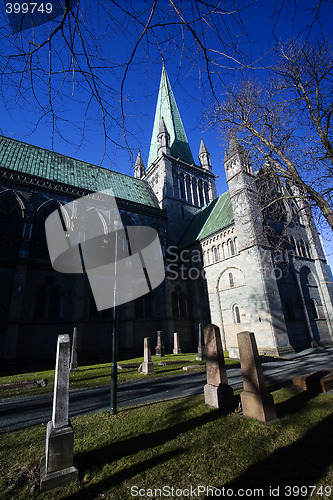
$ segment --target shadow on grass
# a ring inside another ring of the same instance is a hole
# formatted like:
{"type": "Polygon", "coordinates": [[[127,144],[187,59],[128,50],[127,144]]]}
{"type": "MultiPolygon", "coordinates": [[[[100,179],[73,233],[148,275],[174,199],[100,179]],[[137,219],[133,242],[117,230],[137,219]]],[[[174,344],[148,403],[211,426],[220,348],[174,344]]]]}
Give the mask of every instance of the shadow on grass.
{"type": "Polygon", "coordinates": [[[180,455],[186,451],[182,448],[177,448],[169,452],[166,452],[135,464],[115,473],[110,476],[103,479],[96,484],[92,484],[75,493],[64,496],[61,498],[64,499],[70,500],[89,499],[98,498],[98,495],[102,492],[112,487],[115,487],[132,477],[141,474],[150,469],[171,459],[180,455]]]}
{"type": "MultiPolygon", "coordinates": [[[[106,464],[114,462],[124,457],[135,455],[145,450],[152,450],[169,442],[186,432],[200,427],[221,417],[222,413],[218,411],[209,411],[203,415],[189,419],[169,427],[168,428],[169,417],[164,428],[159,430],[147,433],[120,441],[116,441],[108,445],[100,447],[88,452],[77,454],[76,458],[80,472],[81,477],[90,471],[103,468],[106,464]]],[[[176,456],[189,451],[185,448],[178,447],[173,450],[164,454],[160,454],[156,450],[154,457],[124,469],[111,476],[104,479],[93,485],[83,487],[81,491],[66,497],[70,499],[87,498],[106,489],[129,479],[137,474],[156,466],[176,456]]],[[[179,405],[178,410],[182,411],[179,405]]],[[[180,417],[178,412],[178,421],[180,417]]],[[[174,413],[171,417],[175,417],[174,413]]]]}
{"type": "MultiPolygon", "coordinates": [[[[330,415],[316,425],[306,433],[303,437],[292,444],[284,447],[275,451],[266,458],[252,465],[243,473],[233,480],[219,488],[232,489],[234,493],[239,489],[245,490],[247,489],[262,488],[265,494],[262,498],[269,498],[269,487],[280,487],[278,498],[287,498],[285,487],[290,486],[311,486],[316,484],[326,472],[327,468],[331,465],[332,459],[333,423],[333,415],[330,415]]],[[[213,496],[206,496],[207,500],[213,496]]]]}
{"type": "Polygon", "coordinates": [[[318,392],[310,391],[304,391],[300,392],[295,389],[295,394],[288,399],[282,402],[276,403],[275,406],[278,418],[281,418],[288,415],[293,414],[298,412],[305,407],[308,402],[318,396],[318,392]]]}

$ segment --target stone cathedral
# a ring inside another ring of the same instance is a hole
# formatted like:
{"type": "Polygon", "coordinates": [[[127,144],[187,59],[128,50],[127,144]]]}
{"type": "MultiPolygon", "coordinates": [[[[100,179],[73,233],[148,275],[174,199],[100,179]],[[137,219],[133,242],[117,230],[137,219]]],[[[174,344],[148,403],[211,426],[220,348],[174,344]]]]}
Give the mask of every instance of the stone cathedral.
{"type": "MultiPolygon", "coordinates": [[[[196,351],[199,325],[211,322],[219,326],[224,347],[232,357],[238,357],[237,332],[244,330],[254,331],[260,353],[276,355],[302,350],[315,345],[324,346],[333,343],[333,283],[310,208],[295,186],[287,185],[276,176],[266,160],[259,172],[253,172],[250,158],[235,136],[231,135],[224,162],[228,191],[217,197],[210,155],[203,141],[199,146],[198,161],[193,158],[166,70],[163,65],[148,162],[146,167],[139,152],[132,177],[6,137],[0,136],[0,220],[1,230],[0,253],[0,359],[5,362],[30,362],[54,360],[57,335],[70,332],[76,327],[78,335],[78,354],[81,362],[111,359],[112,310],[97,311],[85,274],[65,274],[54,271],[50,262],[45,235],[45,219],[58,207],[93,192],[112,187],[124,225],[141,225],[154,227],[158,232],[165,259],[166,278],[159,287],[142,297],[117,307],[118,352],[120,356],[142,355],[144,337],[149,336],[154,349],[157,329],[163,331],[165,348],[171,352],[174,331],[179,333],[182,351],[196,351]],[[277,199],[275,212],[266,208],[273,197],[277,199]]],[[[86,224],[93,224],[105,233],[112,222],[105,211],[90,210],[86,224]]]]}

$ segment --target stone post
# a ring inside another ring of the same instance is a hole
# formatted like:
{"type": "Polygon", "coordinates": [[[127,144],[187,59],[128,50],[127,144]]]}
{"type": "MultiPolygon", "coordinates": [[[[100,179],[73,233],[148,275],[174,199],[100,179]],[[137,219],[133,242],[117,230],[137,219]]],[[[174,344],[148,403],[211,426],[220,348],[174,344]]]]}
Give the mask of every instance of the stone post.
{"type": "Polygon", "coordinates": [[[174,343],[173,354],[179,354],[181,353],[179,337],[179,333],[177,332],[175,332],[174,335],[174,343]]]}
{"type": "Polygon", "coordinates": [[[204,345],[202,331],[202,325],[203,324],[199,323],[198,336],[198,343],[196,360],[198,360],[202,361],[205,357],[204,349],[204,345]]]}
{"type": "Polygon", "coordinates": [[[205,403],[206,405],[211,407],[225,410],[232,409],[234,404],[233,399],[233,389],[228,384],[223,352],[219,328],[215,325],[210,324],[205,327],[204,333],[206,360],[207,383],[204,387],[205,403]]]}
{"type": "Polygon", "coordinates": [[[241,394],[242,410],[245,417],[253,418],[265,422],[269,422],[277,419],[277,417],[272,395],[268,393],[259,356],[255,337],[253,332],[244,331],[237,334],[238,343],[244,391],[241,394]]]}
{"type": "Polygon", "coordinates": [[[74,327],[73,334],[72,349],[71,354],[70,371],[74,371],[78,370],[77,353],[77,331],[76,327],[74,327]]]}
{"type": "Polygon", "coordinates": [[[163,344],[163,335],[162,331],[157,331],[157,344],[155,348],[156,354],[157,357],[161,357],[165,355],[165,348],[163,344]]]}
{"type": "Polygon", "coordinates": [[[144,362],[140,365],[139,370],[140,373],[147,374],[152,373],[154,370],[154,366],[151,360],[150,337],[146,337],[145,339],[144,337],[144,362]]]}
{"type": "Polygon", "coordinates": [[[45,456],[41,458],[40,479],[40,490],[45,491],[63,485],[78,478],[78,470],[73,464],[73,455],[74,433],[69,420],[69,371],[70,349],[70,340],[69,335],[58,335],[53,402],[52,420],[47,423],[45,456]]]}

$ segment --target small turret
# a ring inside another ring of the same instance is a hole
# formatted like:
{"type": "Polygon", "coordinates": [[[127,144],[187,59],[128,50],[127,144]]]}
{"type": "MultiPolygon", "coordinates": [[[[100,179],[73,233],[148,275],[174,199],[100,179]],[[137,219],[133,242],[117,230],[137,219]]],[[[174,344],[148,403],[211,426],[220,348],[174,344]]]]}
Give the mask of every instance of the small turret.
{"type": "Polygon", "coordinates": [[[234,131],[231,131],[230,135],[229,148],[229,152],[225,151],[224,163],[226,171],[227,182],[235,175],[239,174],[241,172],[248,174],[253,177],[253,170],[251,160],[247,152],[241,145],[235,135],[234,131]]]}
{"type": "Polygon", "coordinates": [[[199,155],[198,155],[200,163],[203,169],[211,170],[210,155],[210,154],[207,149],[202,138],[201,139],[200,147],[199,151],[199,155]]]}
{"type": "Polygon", "coordinates": [[[142,159],[140,150],[139,150],[134,168],[134,174],[135,178],[143,178],[145,174],[145,167],[142,159]]]}
{"type": "Polygon", "coordinates": [[[157,138],[158,140],[158,150],[159,154],[163,153],[167,155],[170,155],[170,135],[165,124],[163,117],[162,116],[160,126],[157,138]]]}

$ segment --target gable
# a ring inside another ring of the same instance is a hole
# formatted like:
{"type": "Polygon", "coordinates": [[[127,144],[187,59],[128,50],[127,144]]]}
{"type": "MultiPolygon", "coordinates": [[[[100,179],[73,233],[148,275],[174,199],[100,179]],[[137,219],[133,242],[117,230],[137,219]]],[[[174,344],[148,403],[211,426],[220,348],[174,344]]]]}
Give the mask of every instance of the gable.
{"type": "Polygon", "coordinates": [[[229,191],[227,191],[204,207],[195,214],[192,220],[180,239],[178,244],[180,248],[186,248],[228,226],[234,222],[232,207],[230,199],[229,191]]]}

